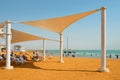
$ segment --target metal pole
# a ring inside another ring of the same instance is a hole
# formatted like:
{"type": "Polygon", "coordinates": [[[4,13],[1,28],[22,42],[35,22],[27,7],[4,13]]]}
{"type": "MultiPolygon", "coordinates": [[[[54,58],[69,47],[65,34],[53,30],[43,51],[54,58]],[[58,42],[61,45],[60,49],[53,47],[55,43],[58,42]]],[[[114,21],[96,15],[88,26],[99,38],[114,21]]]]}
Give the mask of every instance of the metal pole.
{"type": "Polygon", "coordinates": [[[101,9],[101,69],[100,67],[99,71],[104,72],[109,72],[109,71],[106,67],[106,9],[107,8],[103,7],[101,9]]]}
{"type": "Polygon", "coordinates": [[[63,63],[64,62],[63,57],[63,36],[64,35],[60,34],[60,62],[63,63]]]}
{"type": "Polygon", "coordinates": [[[10,54],[11,52],[11,23],[12,22],[8,21],[6,23],[6,65],[5,69],[13,69],[13,66],[11,66],[10,54]]]}
{"type": "Polygon", "coordinates": [[[47,60],[46,59],[46,55],[45,46],[45,40],[43,40],[43,59],[44,57],[43,61],[47,60]]]}

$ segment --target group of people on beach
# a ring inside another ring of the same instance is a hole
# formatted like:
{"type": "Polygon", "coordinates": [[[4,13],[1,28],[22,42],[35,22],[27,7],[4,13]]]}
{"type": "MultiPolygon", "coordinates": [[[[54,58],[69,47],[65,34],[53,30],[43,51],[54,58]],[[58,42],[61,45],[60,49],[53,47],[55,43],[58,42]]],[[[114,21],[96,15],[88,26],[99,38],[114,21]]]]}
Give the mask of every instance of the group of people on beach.
{"type": "Polygon", "coordinates": [[[64,52],[63,56],[68,57],[68,56],[72,56],[74,59],[75,55],[75,51],[71,52],[73,51],[64,51],[64,52]]]}
{"type": "Polygon", "coordinates": [[[40,53],[38,53],[34,51],[33,50],[33,55],[32,60],[38,61],[43,60],[43,57],[38,54],[40,53]]]}
{"type": "MultiPolygon", "coordinates": [[[[10,58],[12,63],[15,62],[17,64],[22,64],[26,62],[27,58],[27,57],[20,52],[20,55],[17,55],[12,52],[11,51],[10,58]]],[[[0,60],[6,60],[6,54],[5,53],[1,53],[0,56],[0,60]]]]}
{"type": "Polygon", "coordinates": [[[26,56],[21,53],[19,54],[21,55],[17,55],[12,52],[11,55],[11,62],[15,62],[17,64],[22,64],[26,62],[27,58],[26,56]]]}
{"type": "MultiPolygon", "coordinates": [[[[12,51],[11,50],[10,58],[12,63],[21,64],[23,64],[28,60],[25,52],[19,52],[19,55],[17,55],[12,51]]],[[[43,60],[43,56],[42,58],[38,53],[33,51],[31,58],[31,60],[38,61],[43,60]]],[[[4,53],[0,53],[0,60],[4,60],[2,61],[6,60],[6,54],[4,53]]],[[[29,57],[30,57],[30,56],[29,55],[29,57]]]]}
{"type": "MultiPolygon", "coordinates": [[[[119,59],[119,55],[117,54],[115,55],[116,59],[119,59]]],[[[107,55],[108,58],[112,58],[112,57],[111,53],[108,57],[107,55]]]]}

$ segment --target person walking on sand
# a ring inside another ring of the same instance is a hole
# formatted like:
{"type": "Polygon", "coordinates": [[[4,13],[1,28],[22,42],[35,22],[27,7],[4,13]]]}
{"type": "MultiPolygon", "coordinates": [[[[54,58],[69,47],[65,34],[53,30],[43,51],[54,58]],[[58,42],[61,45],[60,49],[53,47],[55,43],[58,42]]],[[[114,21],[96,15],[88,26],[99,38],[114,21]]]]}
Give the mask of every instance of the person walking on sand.
{"type": "Polygon", "coordinates": [[[117,53],[116,56],[117,60],[119,57],[117,53]]]}
{"type": "Polygon", "coordinates": [[[109,58],[111,58],[112,57],[110,53],[109,58]]]}

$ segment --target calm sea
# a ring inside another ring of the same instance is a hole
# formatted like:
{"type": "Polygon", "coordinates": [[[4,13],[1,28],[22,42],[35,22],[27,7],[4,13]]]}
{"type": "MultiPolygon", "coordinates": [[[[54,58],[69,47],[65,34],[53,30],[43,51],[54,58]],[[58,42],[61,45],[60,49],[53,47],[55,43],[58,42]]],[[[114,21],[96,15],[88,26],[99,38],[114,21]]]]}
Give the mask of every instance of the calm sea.
{"type": "MultiPolygon", "coordinates": [[[[71,57],[74,53],[75,57],[89,57],[100,58],[101,54],[101,50],[70,50],[69,52],[63,51],[64,56],[66,56],[71,57]],[[69,53],[69,54],[68,55],[68,53],[69,53]]],[[[107,50],[106,55],[109,59],[111,57],[112,58],[116,58],[116,55],[118,55],[120,59],[120,50],[107,50]]],[[[51,54],[52,52],[52,55],[57,56],[59,55],[59,50],[47,50],[47,55],[51,54]]]]}

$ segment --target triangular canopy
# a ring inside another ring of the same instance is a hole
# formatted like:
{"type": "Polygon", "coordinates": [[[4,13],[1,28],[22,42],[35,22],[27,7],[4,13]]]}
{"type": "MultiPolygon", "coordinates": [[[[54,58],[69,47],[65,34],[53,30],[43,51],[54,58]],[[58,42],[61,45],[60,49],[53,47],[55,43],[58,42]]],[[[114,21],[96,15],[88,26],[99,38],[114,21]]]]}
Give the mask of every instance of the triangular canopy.
{"type": "Polygon", "coordinates": [[[100,10],[98,9],[96,10],[94,10],[82,13],[78,14],[70,15],[71,16],[66,16],[55,18],[50,19],[40,20],[30,21],[22,22],[20,23],[24,24],[37,27],[52,31],[57,33],[61,34],[64,30],[65,29],[70,25],[78,20],[83,18],[98,11],[100,10]]]}
{"type": "Polygon", "coordinates": [[[3,34],[0,34],[0,38],[4,38],[3,34]]]}
{"type": "Polygon", "coordinates": [[[5,26],[5,22],[1,22],[3,23],[0,23],[0,38],[4,38],[3,32],[4,34],[3,30],[4,26],[5,26]]]}
{"type": "Polygon", "coordinates": [[[1,22],[3,23],[0,23],[0,28],[3,28],[5,26],[5,22],[1,22]]]}
{"type": "Polygon", "coordinates": [[[23,32],[16,30],[12,29],[12,43],[22,42],[26,41],[37,40],[49,40],[49,39],[41,37],[36,36],[23,32]]]}

